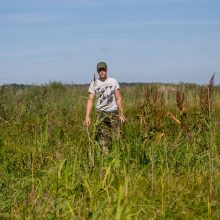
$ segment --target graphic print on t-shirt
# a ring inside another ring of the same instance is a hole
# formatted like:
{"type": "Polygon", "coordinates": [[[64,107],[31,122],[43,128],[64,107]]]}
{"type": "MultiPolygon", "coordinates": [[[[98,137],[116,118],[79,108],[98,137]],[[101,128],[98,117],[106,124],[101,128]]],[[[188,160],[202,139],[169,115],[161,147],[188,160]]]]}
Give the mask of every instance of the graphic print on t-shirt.
{"type": "Polygon", "coordinates": [[[108,108],[112,103],[114,98],[113,98],[114,93],[114,89],[112,85],[107,85],[109,84],[105,85],[104,85],[95,89],[95,92],[98,96],[98,105],[101,107],[98,109],[106,108],[104,107],[108,108]]]}
{"type": "Polygon", "coordinates": [[[115,90],[119,89],[119,85],[117,81],[113,78],[108,77],[104,82],[98,79],[94,82],[94,80],[90,85],[88,92],[91,93],[95,94],[98,100],[97,99],[96,108],[97,110],[109,112],[118,110],[117,109],[117,107],[115,95],[115,90]]]}

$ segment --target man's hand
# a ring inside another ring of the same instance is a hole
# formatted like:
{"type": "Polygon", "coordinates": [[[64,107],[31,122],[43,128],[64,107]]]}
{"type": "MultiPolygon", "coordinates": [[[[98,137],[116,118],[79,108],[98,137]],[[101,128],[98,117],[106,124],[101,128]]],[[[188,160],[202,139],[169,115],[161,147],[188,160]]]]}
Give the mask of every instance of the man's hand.
{"type": "Polygon", "coordinates": [[[90,118],[90,114],[92,107],[95,94],[91,93],[89,93],[89,96],[86,107],[86,113],[85,124],[87,128],[90,126],[91,122],[90,118]]]}
{"type": "Polygon", "coordinates": [[[116,91],[115,89],[115,94],[117,106],[118,107],[119,119],[121,123],[123,123],[127,120],[126,119],[123,113],[122,102],[122,100],[119,89],[117,89],[116,91]]]}
{"type": "Polygon", "coordinates": [[[125,116],[121,113],[119,115],[119,119],[121,123],[124,123],[126,120],[125,116]]]}
{"type": "Polygon", "coordinates": [[[88,128],[90,126],[91,122],[89,117],[86,117],[85,122],[86,127],[88,128]]]}

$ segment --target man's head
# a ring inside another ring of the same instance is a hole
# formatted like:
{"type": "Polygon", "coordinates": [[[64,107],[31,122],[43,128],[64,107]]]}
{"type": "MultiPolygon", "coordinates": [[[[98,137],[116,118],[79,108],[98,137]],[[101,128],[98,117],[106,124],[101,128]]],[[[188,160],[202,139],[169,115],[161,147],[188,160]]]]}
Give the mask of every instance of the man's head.
{"type": "Polygon", "coordinates": [[[104,62],[99,62],[97,65],[97,71],[101,80],[105,80],[107,77],[107,64],[104,62]]]}
{"type": "Polygon", "coordinates": [[[98,73],[100,69],[106,69],[107,71],[107,64],[104,62],[99,62],[97,65],[97,71],[98,73]]]}

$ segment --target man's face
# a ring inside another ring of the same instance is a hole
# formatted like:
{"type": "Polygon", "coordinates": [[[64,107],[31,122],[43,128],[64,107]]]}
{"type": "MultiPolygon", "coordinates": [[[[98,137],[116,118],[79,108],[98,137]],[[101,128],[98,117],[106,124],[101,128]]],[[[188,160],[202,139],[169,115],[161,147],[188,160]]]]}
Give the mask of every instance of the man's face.
{"type": "Polygon", "coordinates": [[[105,79],[107,76],[107,69],[103,68],[100,68],[98,71],[99,76],[101,79],[105,79]]]}

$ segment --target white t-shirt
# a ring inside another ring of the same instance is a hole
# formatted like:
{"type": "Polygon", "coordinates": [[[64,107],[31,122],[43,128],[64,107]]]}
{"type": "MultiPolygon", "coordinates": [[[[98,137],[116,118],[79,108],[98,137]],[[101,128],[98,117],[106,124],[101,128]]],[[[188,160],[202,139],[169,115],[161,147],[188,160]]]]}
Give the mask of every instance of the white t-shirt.
{"type": "Polygon", "coordinates": [[[91,93],[95,94],[98,99],[97,101],[96,108],[97,110],[109,112],[117,110],[117,107],[115,95],[115,90],[119,89],[119,85],[116,79],[108,77],[107,78],[105,81],[102,81],[98,79],[97,80],[92,82],[90,85],[88,92],[91,93]]]}

